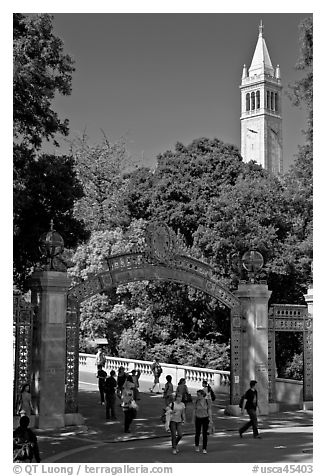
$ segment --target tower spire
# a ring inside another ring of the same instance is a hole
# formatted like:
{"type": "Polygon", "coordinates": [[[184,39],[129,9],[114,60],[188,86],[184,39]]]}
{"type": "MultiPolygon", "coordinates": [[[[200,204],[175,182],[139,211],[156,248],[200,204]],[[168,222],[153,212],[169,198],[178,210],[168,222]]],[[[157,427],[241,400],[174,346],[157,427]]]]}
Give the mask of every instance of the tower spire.
{"type": "Polygon", "coordinates": [[[262,37],[263,36],[263,32],[264,26],[261,18],[259,28],[259,37],[262,37]]]}
{"type": "Polygon", "coordinates": [[[274,77],[274,69],[272,65],[271,61],[263,34],[263,30],[264,26],[261,19],[259,26],[259,33],[257,42],[256,46],[251,65],[249,69],[249,76],[264,74],[268,74],[274,77]]]}

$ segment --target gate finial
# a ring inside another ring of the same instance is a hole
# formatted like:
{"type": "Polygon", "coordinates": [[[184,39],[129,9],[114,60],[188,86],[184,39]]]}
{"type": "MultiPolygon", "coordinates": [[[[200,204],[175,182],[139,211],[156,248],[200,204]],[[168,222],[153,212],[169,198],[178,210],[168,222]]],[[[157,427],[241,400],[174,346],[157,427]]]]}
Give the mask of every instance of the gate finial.
{"type": "Polygon", "coordinates": [[[51,219],[50,224],[50,231],[43,233],[39,239],[39,249],[41,253],[44,264],[40,267],[46,270],[57,271],[62,271],[67,270],[63,260],[59,257],[63,253],[64,247],[64,241],[62,237],[59,233],[55,231],[53,219],[51,219]]]}
{"type": "Polygon", "coordinates": [[[248,273],[249,280],[251,283],[255,283],[256,278],[259,271],[260,271],[264,264],[264,260],[262,254],[256,250],[248,250],[242,257],[242,264],[244,268],[248,273]]]}

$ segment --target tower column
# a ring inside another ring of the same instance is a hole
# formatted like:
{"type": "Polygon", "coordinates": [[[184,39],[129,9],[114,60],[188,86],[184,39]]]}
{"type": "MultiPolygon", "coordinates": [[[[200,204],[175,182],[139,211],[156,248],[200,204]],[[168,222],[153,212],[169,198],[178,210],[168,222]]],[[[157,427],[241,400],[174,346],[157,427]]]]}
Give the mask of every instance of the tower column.
{"type": "Polygon", "coordinates": [[[241,154],[245,162],[254,161],[266,169],[273,173],[278,174],[283,172],[283,149],[282,126],[281,99],[281,89],[282,91],[280,68],[278,64],[275,70],[270,58],[265,40],[263,36],[263,27],[262,22],[259,26],[259,34],[255,50],[249,70],[244,66],[242,71],[242,75],[240,88],[241,92],[241,154]]]}

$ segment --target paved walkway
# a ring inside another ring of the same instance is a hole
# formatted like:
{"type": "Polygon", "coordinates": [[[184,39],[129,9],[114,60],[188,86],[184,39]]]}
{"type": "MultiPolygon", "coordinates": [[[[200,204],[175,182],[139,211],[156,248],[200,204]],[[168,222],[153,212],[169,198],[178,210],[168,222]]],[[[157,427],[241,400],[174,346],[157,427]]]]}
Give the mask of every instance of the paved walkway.
{"type": "Polygon", "coordinates": [[[118,421],[105,421],[105,406],[100,406],[97,388],[91,383],[81,384],[79,399],[79,411],[85,418],[85,425],[80,427],[67,427],[61,430],[37,430],[42,462],[73,463],[90,462],[94,463],[157,462],[203,462],[203,456],[206,462],[270,462],[281,461],[312,462],[312,411],[297,411],[260,417],[260,425],[262,440],[254,440],[250,432],[240,439],[238,433],[238,428],[248,417],[232,417],[224,415],[223,410],[227,402],[227,395],[218,394],[213,406],[213,412],[215,424],[215,434],[209,436],[209,455],[201,455],[201,460],[193,450],[194,430],[191,420],[191,408],[187,409],[187,422],[184,426],[184,436],[181,446],[182,450],[175,461],[170,449],[170,437],[160,420],[163,404],[162,395],[150,394],[146,383],[142,385],[137,418],[132,424],[130,434],[123,434],[123,410],[118,406],[118,421]]]}

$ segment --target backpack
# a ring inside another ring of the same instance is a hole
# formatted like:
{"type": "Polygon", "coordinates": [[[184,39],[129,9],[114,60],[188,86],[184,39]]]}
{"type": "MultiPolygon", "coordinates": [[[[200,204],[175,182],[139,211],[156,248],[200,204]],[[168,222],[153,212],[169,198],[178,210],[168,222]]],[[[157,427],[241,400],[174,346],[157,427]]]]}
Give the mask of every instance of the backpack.
{"type": "Polygon", "coordinates": [[[239,402],[239,408],[241,408],[242,410],[244,399],[245,399],[245,395],[242,395],[239,402]]]}
{"type": "Polygon", "coordinates": [[[216,396],[213,390],[210,386],[208,386],[212,402],[213,401],[214,401],[216,400],[216,396]]]}
{"type": "Polygon", "coordinates": [[[34,452],[33,449],[33,443],[29,441],[24,441],[20,438],[14,438],[14,442],[13,459],[14,462],[21,462],[28,461],[26,460],[32,461],[34,452]]]}
{"type": "MultiPolygon", "coordinates": [[[[167,423],[166,422],[166,409],[163,409],[162,414],[160,419],[163,424],[167,423]]],[[[174,408],[174,402],[173,402],[169,405],[172,411],[174,408]]]]}

